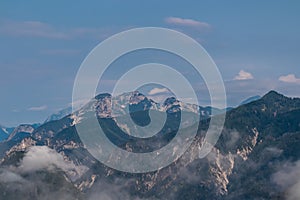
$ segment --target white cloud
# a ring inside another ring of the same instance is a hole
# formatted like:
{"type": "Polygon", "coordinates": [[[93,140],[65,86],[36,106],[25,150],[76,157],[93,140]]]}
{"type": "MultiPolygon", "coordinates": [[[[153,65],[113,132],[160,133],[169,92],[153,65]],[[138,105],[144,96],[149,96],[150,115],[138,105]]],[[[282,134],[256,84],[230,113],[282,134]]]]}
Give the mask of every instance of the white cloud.
{"type": "Polygon", "coordinates": [[[281,170],[274,174],[273,179],[273,181],[283,189],[286,194],[286,199],[289,200],[299,200],[300,198],[300,161],[299,161],[295,163],[289,163],[285,164],[281,170]]]}
{"type": "Polygon", "coordinates": [[[40,53],[44,55],[69,55],[73,56],[79,54],[80,52],[79,50],[75,49],[49,49],[45,50],[41,50],[40,53]]]}
{"type": "Polygon", "coordinates": [[[187,19],[176,17],[169,17],[165,19],[165,22],[169,24],[177,25],[182,26],[186,26],[198,28],[207,29],[211,28],[211,25],[205,22],[203,22],[191,19],[187,19]]]}
{"type": "Polygon", "coordinates": [[[295,78],[297,77],[293,74],[289,74],[285,76],[281,76],[279,77],[279,81],[280,81],[288,83],[295,83],[300,84],[300,78],[295,78]]]}
{"type": "Polygon", "coordinates": [[[24,183],[25,181],[21,176],[13,172],[9,171],[5,169],[0,169],[0,183],[5,183],[5,184],[9,183],[13,183],[17,182],[24,183]]]}
{"type": "Polygon", "coordinates": [[[148,95],[154,95],[164,93],[170,93],[170,91],[166,88],[154,88],[148,92],[148,95]]]}
{"type": "Polygon", "coordinates": [[[48,24],[38,21],[20,21],[22,22],[8,20],[10,21],[0,21],[0,33],[13,36],[25,36],[40,37],[44,38],[61,39],[67,39],[68,35],[67,34],[57,30],[55,28],[48,24]]]}
{"type": "Polygon", "coordinates": [[[29,111],[42,111],[47,109],[47,106],[45,105],[41,106],[33,107],[28,108],[29,111]]]}
{"type": "Polygon", "coordinates": [[[54,170],[58,168],[64,171],[68,177],[69,178],[74,181],[81,177],[88,169],[86,166],[80,165],[75,165],[72,161],[66,160],[64,159],[63,155],[50,148],[46,146],[33,146],[28,149],[28,150],[25,155],[20,164],[20,167],[17,169],[23,172],[33,172],[46,169],[47,170],[54,170]]]}
{"type": "Polygon", "coordinates": [[[254,78],[252,74],[243,70],[241,70],[238,74],[238,75],[234,77],[234,80],[249,80],[254,78]]]}
{"type": "MultiPolygon", "coordinates": [[[[39,38],[58,39],[72,39],[84,37],[87,38],[91,38],[104,39],[115,33],[120,31],[119,27],[100,27],[102,28],[96,27],[76,27],[67,29],[59,27],[56,27],[50,24],[45,23],[40,21],[24,21],[4,20],[0,20],[0,35],[12,36],[15,37],[35,37],[39,38]]],[[[126,27],[122,27],[121,29],[123,29],[126,27]]]]}
{"type": "Polygon", "coordinates": [[[26,154],[21,163],[20,169],[26,172],[30,172],[39,170],[44,169],[48,169],[55,166],[61,169],[66,170],[74,168],[74,166],[70,164],[65,162],[62,155],[58,153],[54,150],[49,148],[46,146],[32,146],[26,154]]]}

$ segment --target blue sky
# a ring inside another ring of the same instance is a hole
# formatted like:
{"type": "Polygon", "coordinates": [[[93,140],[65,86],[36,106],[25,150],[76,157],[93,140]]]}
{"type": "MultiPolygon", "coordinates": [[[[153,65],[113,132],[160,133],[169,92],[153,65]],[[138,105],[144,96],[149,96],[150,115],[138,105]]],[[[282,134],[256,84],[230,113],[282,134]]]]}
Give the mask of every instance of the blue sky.
{"type": "Polygon", "coordinates": [[[50,114],[68,106],[71,101],[73,82],[77,71],[82,61],[93,48],[100,42],[111,35],[127,29],[137,27],[154,26],[170,28],[181,31],[200,42],[214,60],[219,68],[225,81],[229,105],[235,105],[247,97],[258,94],[262,95],[272,89],[290,96],[299,96],[300,76],[300,46],[300,1],[295,1],[242,1],[158,1],[154,0],[150,1],[117,1],[113,0],[105,1],[51,1],[45,2],[30,0],[22,1],[0,1],[0,86],[1,92],[0,107],[1,111],[0,124],[10,126],[24,123],[41,122],[50,114]]]}

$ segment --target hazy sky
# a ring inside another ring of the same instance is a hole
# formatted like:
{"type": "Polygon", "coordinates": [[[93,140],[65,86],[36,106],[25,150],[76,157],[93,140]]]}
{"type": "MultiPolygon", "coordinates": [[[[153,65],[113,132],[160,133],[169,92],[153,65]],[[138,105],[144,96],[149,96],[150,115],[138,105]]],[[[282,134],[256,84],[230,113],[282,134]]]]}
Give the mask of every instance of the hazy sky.
{"type": "Polygon", "coordinates": [[[1,91],[0,108],[0,124],[7,126],[15,125],[21,123],[41,122],[50,114],[68,106],[71,101],[73,82],[80,64],[87,55],[99,42],[115,33],[135,27],[155,26],[170,28],[181,31],[199,41],[214,60],[219,68],[225,81],[229,105],[235,105],[247,97],[255,95],[262,95],[272,89],[290,96],[300,96],[300,64],[300,1],[247,1],[199,1],[182,1],[172,0],[168,1],[154,0],[145,1],[139,0],[117,1],[113,0],[103,1],[73,1],[36,1],[13,1],[0,1],[0,87],[1,91]]]}

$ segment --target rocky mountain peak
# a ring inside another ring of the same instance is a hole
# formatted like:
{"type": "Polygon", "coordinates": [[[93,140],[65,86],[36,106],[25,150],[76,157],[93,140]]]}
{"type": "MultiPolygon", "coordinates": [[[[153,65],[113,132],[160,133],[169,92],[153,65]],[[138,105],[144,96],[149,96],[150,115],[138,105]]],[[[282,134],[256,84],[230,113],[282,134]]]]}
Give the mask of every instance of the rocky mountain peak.
{"type": "Polygon", "coordinates": [[[270,91],[261,98],[264,100],[273,100],[271,101],[279,100],[288,99],[290,98],[286,97],[283,95],[273,90],[270,91]]]}
{"type": "Polygon", "coordinates": [[[14,129],[14,130],[10,135],[8,139],[9,140],[13,139],[15,137],[20,133],[26,133],[31,134],[33,133],[35,129],[34,125],[25,124],[21,124],[23,125],[20,125],[14,129]]]}
{"type": "Polygon", "coordinates": [[[137,91],[136,91],[132,92],[132,93],[129,100],[129,104],[138,104],[142,102],[143,101],[149,101],[147,97],[141,93],[137,91]]]}
{"type": "Polygon", "coordinates": [[[107,93],[100,93],[102,94],[98,94],[95,98],[95,99],[100,100],[107,98],[111,98],[111,94],[107,93]]]}
{"type": "Polygon", "coordinates": [[[257,100],[256,104],[261,104],[262,108],[262,111],[266,112],[270,112],[273,115],[275,115],[279,113],[283,113],[291,111],[297,109],[299,109],[300,105],[300,98],[293,98],[287,97],[275,91],[271,91],[264,95],[258,102],[257,100]]]}
{"type": "Polygon", "coordinates": [[[168,98],[167,98],[163,104],[164,109],[169,113],[175,113],[181,111],[181,107],[179,99],[178,101],[175,97],[170,97],[168,98]]]}

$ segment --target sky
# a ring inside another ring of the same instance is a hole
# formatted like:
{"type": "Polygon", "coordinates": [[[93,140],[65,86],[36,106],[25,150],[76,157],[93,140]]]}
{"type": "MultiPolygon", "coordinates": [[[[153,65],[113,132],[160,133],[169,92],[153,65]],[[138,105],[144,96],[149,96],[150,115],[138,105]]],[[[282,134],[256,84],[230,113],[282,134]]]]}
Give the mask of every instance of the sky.
{"type": "Polygon", "coordinates": [[[266,94],[269,90],[276,90],[288,96],[300,96],[299,90],[300,82],[300,11],[300,1],[246,1],[186,1],[168,0],[162,1],[154,0],[150,1],[132,0],[124,1],[120,0],[94,1],[60,1],[56,0],[44,2],[35,0],[21,1],[0,1],[0,89],[1,93],[0,104],[0,124],[7,126],[15,126],[22,123],[42,122],[51,114],[69,106],[72,100],[72,89],[76,74],[83,60],[95,46],[105,39],[119,32],[133,28],[154,26],[168,28],[183,32],[196,40],[205,48],[217,65],[223,77],[226,89],[228,105],[233,106],[250,96],[266,94]]]}

